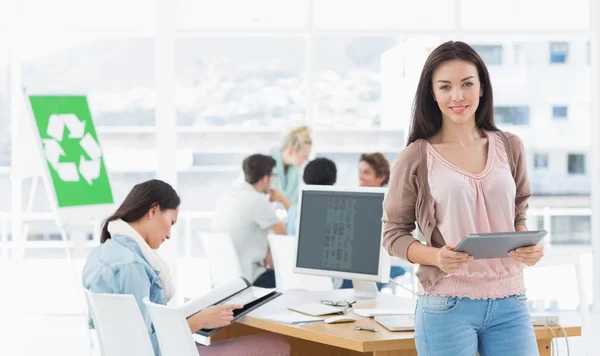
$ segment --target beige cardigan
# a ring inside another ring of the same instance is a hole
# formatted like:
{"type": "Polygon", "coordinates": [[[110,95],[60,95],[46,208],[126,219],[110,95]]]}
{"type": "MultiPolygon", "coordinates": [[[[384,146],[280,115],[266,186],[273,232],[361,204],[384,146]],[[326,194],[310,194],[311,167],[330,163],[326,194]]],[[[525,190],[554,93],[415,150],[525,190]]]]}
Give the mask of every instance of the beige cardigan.
{"type": "MultiPolygon", "coordinates": [[[[435,214],[435,203],[431,195],[428,183],[426,141],[421,139],[412,143],[399,153],[391,173],[388,191],[383,204],[383,219],[384,225],[383,244],[390,255],[399,257],[410,262],[407,257],[408,246],[417,241],[412,234],[415,228],[415,221],[425,240],[427,245],[439,248],[445,245],[444,239],[436,225],[435,214]]],[[[510,133],[499,131],[500,135],[504,143],[513,177],[516,183],[515,212],[515,225],[522,225],[526,227],[526,212],[531,192],[529,181],[527,175],[524,146],[520,138],[510,133]]],[[[426,292],[446,275],[437,267],[428,265],[420,265],[416,274],[426,292]]]]}

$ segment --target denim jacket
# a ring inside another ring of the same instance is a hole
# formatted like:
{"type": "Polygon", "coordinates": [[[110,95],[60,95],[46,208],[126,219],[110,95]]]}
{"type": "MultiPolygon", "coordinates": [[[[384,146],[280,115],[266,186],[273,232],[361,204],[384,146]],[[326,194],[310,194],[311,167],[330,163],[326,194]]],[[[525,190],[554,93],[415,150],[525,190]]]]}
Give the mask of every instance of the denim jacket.
{"type": "Polygon", "coordinates": [[[166,305],[167,299],[158,275],[158,271],[154,270],[143,256],[138,244],[131,238],[126,236],[114,236],[103,244],[95,248],[88,257],[82,273],[83,287],[95,293],[131,294],[135,297],[145,323],[156,355],[160,355],[157,338],[147,309],[142,300],[146,296],[154,303],[166,305]]]}

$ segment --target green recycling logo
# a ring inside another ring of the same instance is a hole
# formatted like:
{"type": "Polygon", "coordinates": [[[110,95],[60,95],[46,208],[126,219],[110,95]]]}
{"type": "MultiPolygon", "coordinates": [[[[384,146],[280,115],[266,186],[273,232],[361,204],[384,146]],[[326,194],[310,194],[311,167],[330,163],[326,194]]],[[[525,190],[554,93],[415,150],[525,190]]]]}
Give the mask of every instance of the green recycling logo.
{"type": "Polygon", "coordinates": [[[81,120],[74,114],[52,114],[49,118],[47,130],[47,134],[50,138],[42,140],[44,148],[44,155],[50,166],[55,170],[62,181],[67,182],[79,182],[82,177],[89,185],[100,176],[101,168],[101,150],[99,144],[90,133],[86,133],[86,122],[81,120]],[[65,133],[65,127],[68,132],[68,138],[79,140],[79,144],[82,149],[90,159],[89,160],[81,153],[78,162],[60,162],[60,158],[65,155],[62,144],[65,133]]]}

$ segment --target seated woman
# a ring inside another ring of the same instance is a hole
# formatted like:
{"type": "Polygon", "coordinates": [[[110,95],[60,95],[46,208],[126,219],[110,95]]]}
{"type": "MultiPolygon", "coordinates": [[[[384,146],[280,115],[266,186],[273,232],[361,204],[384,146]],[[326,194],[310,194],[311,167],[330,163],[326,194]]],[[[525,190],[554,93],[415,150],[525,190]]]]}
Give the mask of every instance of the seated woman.
{"type": "MultiPolygon", "coordinates": [[[[130,294],[134,296],[141,312],[156,355],[160,355],[157,338],[147,309],[142,300],[147,296],[152,302],[165,305],[175,295],[168,267],[155,251],[166,239],[170,239],[171,227],[177,221],[180,198],[170,185],[160,180],[151,180],[134,186],[116,212],[105,221],[102,229],[101,244],[90,253],[84,267],[82,276],[84,287],[96,293],[130,294]]],[[[198,345],[198,350],[201,356],[230,355],[289,355],[290,347],[284,338],[273,335],[264,334],[219,342],[209,346],[198,345]]],[[[187,321],[192,333],[204,328],[215,328],[229,325],[233,319],[233,310],[242,307],[235,305],[222,305],[207,308],[191,317],[187,321]]]]}

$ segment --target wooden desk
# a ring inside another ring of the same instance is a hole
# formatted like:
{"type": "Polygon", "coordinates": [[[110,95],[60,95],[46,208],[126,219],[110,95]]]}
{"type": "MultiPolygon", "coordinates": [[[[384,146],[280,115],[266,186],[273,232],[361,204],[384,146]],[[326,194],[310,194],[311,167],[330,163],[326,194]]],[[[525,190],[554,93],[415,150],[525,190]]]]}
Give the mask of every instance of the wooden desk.
{"type": "MultiPolygon", "coordinates": [[[[292,356],[318,356],[322,355],[341,356],[375,355],[380,356],[417,356],[413,332],[390,332],[372,319],[360,317],[352,312],[348,313],[357,319],[355,323],[333,324],[327,324],[319,322],[301,326],[282,324],[268,321],[258,318],[262,315],[285,313],[288,306],[311,302],[317,302],[324,299],[331,300],[351,300],[351,290],[337,290],[325,292],[289,292],[249,314],[213,337],[213,341],[227,339],[265,332],[270,332],[286,336],[292,347],[292,356]],[[377,333],[353,330],[354,325],[377,328],[377,333]]],[[[367,308],[376,306],[380,308],[401,308],[414,306],[415,301],[384,294],[380,294],[375,302],[357,302],[355,308],[367,308]]],[[[551,352],[550,346],[553,335],[547,328],[537,327],[535,329],[540,355],[550,356],[551,352]]],[[[581,326],[568,326],[564,328],[569,336],[581,336],[581,326]]],[[[559,337],[563,332],[558,328],[552,328],[559,337]]]]}

